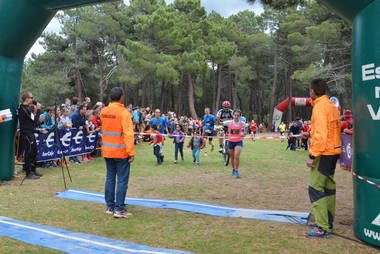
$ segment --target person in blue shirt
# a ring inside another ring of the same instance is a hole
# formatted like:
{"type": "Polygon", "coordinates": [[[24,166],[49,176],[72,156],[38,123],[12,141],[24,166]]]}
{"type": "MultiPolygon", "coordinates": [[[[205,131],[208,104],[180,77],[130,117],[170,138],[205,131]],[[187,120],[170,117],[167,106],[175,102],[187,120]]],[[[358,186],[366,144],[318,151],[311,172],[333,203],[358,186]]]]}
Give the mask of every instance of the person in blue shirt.
{"type": "Polygon", "coordinates": [[[48,109],[47,107],[46,113],[45,111],[42,115],[41,114],[39,119],[41,124],[41,128],[42,128],[49,131],[50,130],[53,128],[54,124],[54,119],[53,115],[54,113],[54,109],[49,107],[48,109]]]}
{"type": "Polygon", "coordinates": [[[214,115],[210,114],[210,108],[206,107],[208,108],[205,108],[205,112],[203,124],[203,132],[202,136],[207,136],[209,141],[209,143],[211,146],[211,151],[215,150],[214,149],[213,138],[215,135],[214,126],[215,128],[216,119],[214,115]]]}
{"type": "Polygon", "coordinates": [[[156,125],[157,126],[157,130],[162,134],[165,134],[165,130],[167,134],[168,132],[168,128],[167,128],[165,120],[161,117],[160,118],[161,114],[160,109],[156,109],[155,112],[155,117],[152,118],[150,122],[150,126],[156,125]]]}

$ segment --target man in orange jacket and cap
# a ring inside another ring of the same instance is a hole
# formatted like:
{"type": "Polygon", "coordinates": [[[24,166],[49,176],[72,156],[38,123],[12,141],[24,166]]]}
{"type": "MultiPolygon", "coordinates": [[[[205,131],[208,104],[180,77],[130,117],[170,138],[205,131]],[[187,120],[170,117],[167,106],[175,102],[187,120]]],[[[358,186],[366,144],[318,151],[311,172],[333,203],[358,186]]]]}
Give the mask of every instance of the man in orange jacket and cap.
{"type": "Polygon", "coordinates": [[[102,125],[102,148],[103,156],[106,161],[107,173],[105,187],[105,199],[107,207],[106,214],[110,214],[117,218],[127,218],[133,215],[126,211],[125,199],[128,186],[130,171],[130,165],[134,160],[135,153],[134,146],[134,138],[133,125],[129,110],[124,107],[124,93],[123,89],[119,87],[116,87],[111,89],[110,96],[112,102],[105,108],[101,112],[100,117],[102,125]],[[117,185],[116,196],[115,193],[116,175],[118,180],[117,185]]]}
{"type": "Polygon", "coordinates": [[[333,228],[333,222],[335,214],[336,192],[336,185],[334,179],[336,165],[339,155],[342,151],[340,137],[340,129],[341,125],[339,112],[337,108],[330,100],[326,94],[327,84],[323,79],[316,79],[311,81],[310,90],[310,95],[312,99],[313,111],[311,121],[311,130],[310,134],[312,142],[309,151],[309,158],[306,165],[311,168],[310,176],[309,195],[312,205],[312,212],[315,218],[315,224],[312,230],[305,235],[311,237],[327,238],[331,236],[330,232],[333,228]]]}

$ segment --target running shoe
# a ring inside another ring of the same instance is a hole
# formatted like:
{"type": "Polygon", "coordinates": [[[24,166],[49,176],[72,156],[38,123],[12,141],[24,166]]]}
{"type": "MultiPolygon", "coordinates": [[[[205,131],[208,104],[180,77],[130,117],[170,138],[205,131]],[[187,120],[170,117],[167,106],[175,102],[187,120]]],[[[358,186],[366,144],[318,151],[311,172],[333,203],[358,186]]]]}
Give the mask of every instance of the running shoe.
{"type": "Polygon", "coordinates": [[[331,237],[331,234],[322,229],[318,227],[314,227],[311,231],[307,232],[306,233],[306,237],[321,238],[327,238],[331,237]]]}
{"type": "MultiPolygon", "coordinates": [[[[311,228],[318,227],[317,223],[313,222],[309,224],[310,229],[311,228]]],[[[331,231],[335,230],[333,228],[333,227],[330,226],[329,229],[331,231]]]]}
{"type": "Polygon", "coordinates": [[[128,218],[132,216],[132,215],[133,214],[128,212],[124,210],[122,211],[115,211],[113,215],[114,218],[128,218]]]}
{"type": "Polygon", "coordinates": [[[177,164],[177,160],[176,161],[175,159],[174,164],[177,164]]]}
{"type": "Polygon", "coordinates": [[[113,215],[114,213],[114,208],[109,208],[106,210],[106,214],[109,215],[113,215]]]}
{"type": "Polygon", "coordinates": [[[235,171],[235,176],[236,178],[240,178],[239,172],[236,170],[235,171]]]}
{"type": "Polygon", "coordinates": [[[232,176],[234,176],[236,171],[234,170],[236,169],[232,169],[232,176]]]}

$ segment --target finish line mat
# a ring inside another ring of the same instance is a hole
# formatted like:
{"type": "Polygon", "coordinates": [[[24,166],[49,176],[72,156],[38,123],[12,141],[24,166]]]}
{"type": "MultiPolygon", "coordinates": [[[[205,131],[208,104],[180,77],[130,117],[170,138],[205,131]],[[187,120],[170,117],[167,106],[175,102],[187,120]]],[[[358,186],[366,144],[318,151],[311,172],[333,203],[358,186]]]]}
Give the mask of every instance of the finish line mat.
{"type": "Polygon", "coordinates": [[[121,241],[93,235],[73,232],[56,228],[15,220],[0,216],[0,236],[12,238],[29,244],[36,245],[70,253],[91,254],[118,253],[151,254],[161,254],[165,253],[172,254],[189,254],[190,252],[179,251],[175,250],[157,248],[121,241]]]}
{"type": "MultiPolygon", "coordinates": [[[[263,210],[249,209],[230,207],[210,204],[190,201],[189,201],[154,199],[126,198],[125,202],[127,205],[140,206],[154,208],[172,209],[215,216],[226,217],[243,218],[263,220],[299,224],[306,225],[309,217],[310,213],[302,212],[281,211],[271,210],[263,210]]],[[[63,192],[57,193],[56,197],[67,199],[86,201],[92,202],[105,203],[104,194],[80,190],[70,189],[63,192]]]]}

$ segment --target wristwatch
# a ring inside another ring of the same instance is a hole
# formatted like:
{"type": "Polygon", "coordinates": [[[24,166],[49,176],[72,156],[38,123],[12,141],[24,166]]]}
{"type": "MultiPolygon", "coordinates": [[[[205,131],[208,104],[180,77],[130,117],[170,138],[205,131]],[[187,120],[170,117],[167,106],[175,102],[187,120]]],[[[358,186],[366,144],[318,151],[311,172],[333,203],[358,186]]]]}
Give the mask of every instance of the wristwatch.
{"type": "Polygon", "coordinates": [[[313,160],[316,158],[310,154],[309,153],[309,158],[313,160]]]}

